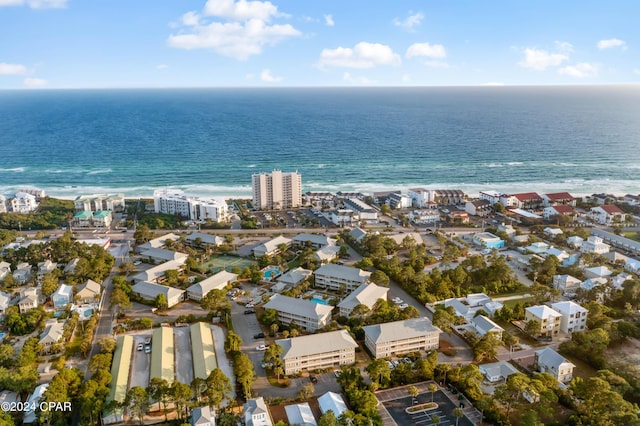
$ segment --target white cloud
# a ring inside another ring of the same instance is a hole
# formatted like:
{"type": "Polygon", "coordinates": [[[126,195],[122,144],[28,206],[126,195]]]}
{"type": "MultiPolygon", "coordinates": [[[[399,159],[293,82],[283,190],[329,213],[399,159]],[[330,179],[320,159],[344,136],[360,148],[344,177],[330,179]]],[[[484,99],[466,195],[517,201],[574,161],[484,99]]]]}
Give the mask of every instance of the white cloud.
{"type": "Polygon", "coordinates": [[[182,15],[181,20],[182,24],[186,26],[196,26],[200,23],[200,18],[199,14],[195,11],[189,11],[182,15]]]}
{"type": "Polygon", "coordinates": [[[376,43],[360,42],[352,48],[339,47],[335,49],[323,49],[317,66],[327,67],[360,68],[360,69],[369,68],[379,65],[397,65],[401,63],[400,56],[393,52],[393,50],[387,45],[376,43]]]}
{"type": "Polygon", "coordinates": [[[421,11],[414,14],[411,12],[409,12],[409,15],[406,19],[402,20],[398,18],[394,18],[392,22],[394,25],[404,29],[408,31],[413,32],[415,27],[421,25],[423,18],[424,20],[424,15],[421,11]]]}
{"type": "Polygon", "coordinates": [[[610,39],[600,40],[597,44],[598,49],[602,50],[607,49],[614,48],[618,47],[624,50],[627,46],[625,41],[619,39],[613,38],[614,39],[610,39]]]}
{"type": "Polygon", "coordinates": [[[24,65],[18,64],[12,64],[8,63],[0,62],[0,75],[24,75],[28,73],[27,69],[24,65]]]}
{"type": "Polygon", "coordinates": [[[64,8],[67,6],[67,0],[0,0],[0,7],[7,6],[21,6],[25,5],[32,9],[64,8]]]}
{"type": "Polygon", "coordinates": [[[327,26],[333,27],[335,24],[333,17],[329,14],[325,15],[324,14],[325,24],[327,26]]]}
{"type": "Polygon", "coordinates": [[[566,54],[558,53],[550,53],[544,50],[532,48],[527,48],[524,50],[525,56],[524,60],[518,63],[521,67],[533,69],[539,71],[543,71],[552,66],[557,66],[570,58],[566,54]]]}
{"type": "Polygon", "coordinates": [[[439,59],[447,57],[445,46],[439,44],[419,43],[413,43],[407,50],[405,54],[406,58],[420,57],[435,58],[439,59]]]}
{"type": "Polygon", "coordinates": [[[240,0],[236,2],[232,0],[209,0],[206,4],[202,17],[195,12],[188,12],[183,15],[181,21],[185,27],[180,30],[175,34],[170,34],[167,41],[169,46],[176,48],[189,50],[196,49],[211,49],[221,55],[230,57],[240,60],[245,60],[250,56],[260,54],[264,46],[273,46],[288,38],[299,36],[301,32],[289,24],[271,24],[270,20],[274,17],[288,16],[278,11],[276,6],[269,2],[240,0]],[[222,18],[224,22],[217,20],[212,21],[210,17],[222,18]]]}
{"type": "Polygon", "coordinates": [[[596,76],[598,72],[597,67],[591,64],[587,63],[577,63],[577,64],[570,66],[563,67],[558,70],[558,74],[563,75],[569,76],[577,78],[583,78],[592,77],[596,76]]]}
{"type": "Polygon", "coordinates": [[[371,85],[377,83],[373,80],[370,80],[370,79],[364,76],[352,76],[349,72],[345,72],[343,75],[343,81],[348,82],[352,84],[363,85],[371,85]]]}
{"type": "Polygon", "coordinates": [[[165,64],[160,64],[156,66],[157,70],[163,70],[169,68],[169,65],[165,64]]]}
{"type": "Polygon", "coordinates": [[[23,81],[24,86],[31,88],[37,88],[44,87],[48,84],[47,80],[39,78],[25,78],[23,81]]]}
{"type": "Polygon", "coordinates": [[[233,0],[208,0],[204,9],[204,14],[208,16],[214,16],[236,21],[246,21],[254,19],[258,19],[264,21],[269,21],[272,17],[287,16],[279,12],[277,7],[268,1],[254,1],[238,0],[237,2],[233,0]]]}
{"type": "Polygon", "coordinates": [[[572,44],[568,42],[559,41],[555,41],[554,43],[556,47],[556,48],[559,52],[569,54],[567,53],[572,53],[574,49],[572,44]]]}
{"type": "Polygon", "coordinates": [[[280,82],[284,79],[281,77],[277,77],[272,75],[270,70],[269,69],[265,69],[261,72],[260,77],[261,81],[271,83],[275,83],[280,82]]]}

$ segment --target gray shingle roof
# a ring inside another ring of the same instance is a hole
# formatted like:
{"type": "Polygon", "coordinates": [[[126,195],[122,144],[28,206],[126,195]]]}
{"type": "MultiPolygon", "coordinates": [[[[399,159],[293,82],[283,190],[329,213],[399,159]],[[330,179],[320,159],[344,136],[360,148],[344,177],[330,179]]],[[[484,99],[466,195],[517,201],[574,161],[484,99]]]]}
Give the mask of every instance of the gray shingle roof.
{"type": "Polygon", "coordinates": [[[302,357],[310,355],[354,348],[358,347],[358,345],[346,330],[339,330],[330,332],[314,334],[286,339],[277,340],[276,344],[280,345],[283,349],[282,359],[285,360],[291,358],[302,357]]]}
{"type": "Polygon", "coordinates": [[[437,327],[433,326],[431,322],[428,318],[416,318],[414,319],[379,324],[362,327],[365,333],[373,342],[378,343],[418,337],[429,333],[436,332],[440,333],[442,331],[437,327]]]}

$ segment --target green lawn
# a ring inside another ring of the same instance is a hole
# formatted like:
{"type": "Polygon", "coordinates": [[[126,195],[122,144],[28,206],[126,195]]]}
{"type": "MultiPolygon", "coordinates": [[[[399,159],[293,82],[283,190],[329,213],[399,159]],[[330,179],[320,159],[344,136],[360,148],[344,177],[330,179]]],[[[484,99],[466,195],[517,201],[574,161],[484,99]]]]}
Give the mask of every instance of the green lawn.
{"type": "Polygon", "coordinates": [[[534,297],[524,297],[526,298],[513,299],[502,302],[504,305],[509,307],[513,309],[515,305],[519,303],[523,305],[528,302],[532,302],[534,301],[534,297]]]}

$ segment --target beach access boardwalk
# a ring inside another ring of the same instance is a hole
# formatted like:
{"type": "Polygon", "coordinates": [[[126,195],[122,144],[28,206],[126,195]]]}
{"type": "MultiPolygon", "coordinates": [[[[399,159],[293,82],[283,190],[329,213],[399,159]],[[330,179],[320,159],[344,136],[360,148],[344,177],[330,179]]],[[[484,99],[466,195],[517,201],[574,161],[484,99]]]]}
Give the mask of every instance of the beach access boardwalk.
{"type": "Polygon", "coordinates": [[[157,377],[165,379],[170,384],[174,382],[175,378],[175,367],[174,340],[173,329],[170,327],[161,327],[153,330],[152,350],[151,357],[150,380],[157,377]]]}
{"type": "Polygon", "coordinates": [[[191,341],[191,345],[193,360],[194,377],[206,379],[213,370],[217,368],[217,364],[212,331],[210,325],[201,322],[190,325],[191,341]]]}

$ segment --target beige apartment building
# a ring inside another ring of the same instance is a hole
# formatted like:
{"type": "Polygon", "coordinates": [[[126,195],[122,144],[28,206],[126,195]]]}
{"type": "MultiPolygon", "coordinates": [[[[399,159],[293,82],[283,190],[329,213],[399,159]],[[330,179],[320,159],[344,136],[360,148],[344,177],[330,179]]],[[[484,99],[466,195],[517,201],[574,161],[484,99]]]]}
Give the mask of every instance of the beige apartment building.
{"type": "Polygon", "coordinates": [[[315,287],[333,290],[340,290],[342,286],[348,291],[353,291],[361,285],[368,282],[371,275],[371,272],[366,271],[356,268],[334,264],[325,264],[319,268],[314,272],[315,280],[315,287]]]}
{"type": "Polygon", "coordinates": [[[283,348],[283,354],[280,356],[284,363],[285,374],[295,374],[303,370],[312,370],[336,367],[353,364],[355,361],[355,349],[358,345],[346,330],[329,332],[278,340],[275,342],[283,348]]]}
{"type": "Polygon", "coordinates": [[[264,309],[274,309],[277,313],[278,321],[283,324],[289,324],[293,323],[309,332],[314,332],[330,323],[333,306],[320,304],[308,300],[295,298],[276,294],[264,305],[264,309]]]}
{"type": "Polygon", "coordinates": [[[279,170],[275,170],[270,173],[258,173],[252,175],[252,184],[253,206],[255,210],[267,210],[282,209],[298,207],[302,205],[302,183],[301,174],[297,172],[283,172],[279,170]]]}
{"type": "Polygon", "coordinates": [[[405,354],[410,352],[431,350],[439,348],[439,338],[441,331],[438,327],[433,326],[431,322],[428,318],[417,318],[408,320],[372,325],[363,327],[365,334],[365,344],[375,359],[384,358],[398,354],[405,354]]]}
{"type": "Polygon", "coordinates": [[[527,307],[525,310],[525,322],[528,323],[533,320],[538,321],[540,325],[538,336],[556,336],[560,330],[562,314],[545,305],[537,305],[535,306],[527,307]]]}

